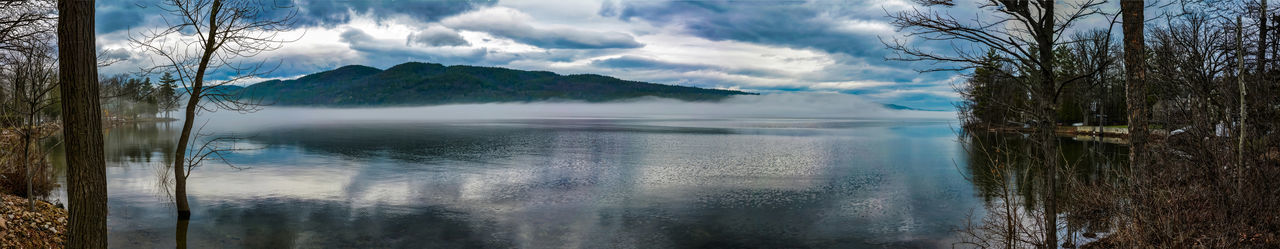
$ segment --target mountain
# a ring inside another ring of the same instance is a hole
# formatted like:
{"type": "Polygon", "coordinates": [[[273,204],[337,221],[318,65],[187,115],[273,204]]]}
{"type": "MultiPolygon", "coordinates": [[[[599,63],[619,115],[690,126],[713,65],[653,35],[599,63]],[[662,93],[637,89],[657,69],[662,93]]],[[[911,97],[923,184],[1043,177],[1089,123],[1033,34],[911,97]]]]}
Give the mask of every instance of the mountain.
{"type": "Polygon", "coordinates": [[[290,80],[272,80],[250,85],[241,90],[245,97],[258,99],[278,105],[356,106],[421,105],[467,103],[522,102],[553,100],[572,100],[592,102],[602,102],[649,96],[692,101],[716,101],[736,95],[755,95],[755,93],[658,84],[623,80],[611,77],[591,74],[573,75],[564,75],[543,71],[526,71],[493,67],[461,66],[448,66],[432,63],[409,62],[383,70],[367,66],[351,65],[290,80]]]}
{"type": "Polygon", "coordinates": [[[880,104],[883,106],[888,109],[895,110],[900,110],[921,111],[940,111],[938,110],[922,109],[911,107],[901,105],[893,104],[880,104]]]}

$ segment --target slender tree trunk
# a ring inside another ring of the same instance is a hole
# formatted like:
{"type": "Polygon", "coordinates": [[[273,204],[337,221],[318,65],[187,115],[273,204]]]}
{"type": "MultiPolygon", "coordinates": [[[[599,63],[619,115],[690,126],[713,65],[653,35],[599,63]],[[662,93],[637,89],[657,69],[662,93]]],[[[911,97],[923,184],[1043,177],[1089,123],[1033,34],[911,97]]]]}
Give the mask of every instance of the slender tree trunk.
{"type": "Polygon", "coordinates": [[[1238,158],[1236,169],[1236,190],[1237,194],[1242,194],[1241,179],[1243,177],[1244,157],[1245,135],[1247,113],[1246,104],[1246,88],[1243,74],[1244,64],[1243,25],[1239,16],[1237,18],[1237,44],[1241,45],[1237,47],[1238,61],[1237,79],[1239,86],[1240,117],[1238,137],[1239,143],[1239,147],[1237,148],[1238,158]]]}
{"type": "Polygon", "coordinates": [[[32,165],[30,162],[30,158],[31,134],[30,125],[31,121],[30,117],[24,124],[23,130],[25,131],[22,140],[23,147],[22,152],[23,154],[22,159],[23,164],[27,166],[25,168],[26,174],[27,196],[29,203],[29,210],[33,212],[35,211],[35,203],[33,187],[34,178],[32,172],[32,165]]]}
{"type": "Polygon", "coordinates": [[[67,176],[69,207],[68,248],[107,248],[107,193],[105,177],[105,161],[103,153],[103,140],[96,59],[94,24],[94,0],[59,0],[58,5],[58,22],[57,26],[62,119],[66,161],[68,169],[67,176]]]}
{"type": "Polygon", "coordinates": [[[1145,76],[1146,68],[1145,61],[1144,26],[1144,4],[1142,0],[1126,0],[1121,2],[1122,22],[1122,28],[1124,36],[1124,61],[1126,69],[1126,100],[1128,107],[1128,118],[1130,138],[1130,163],[1134,169],[1139,169],[1149,163],[1147,147],[1148,131],[1146,93],[1145,76]]]}
{"type": "MultiPolygon", "coordinates": [[[[184,113],[184,121],[175,153],[174,163],[173,167],[174,171],[175,189],[174,194],[179,220],[190,219],[190,209],[186,194],[186,165],[185,159],[187,147],[192,129],[199,98],[195,97],[190,97],[184,113]]],[[[189,91],[193,96],[198,96],[201,87],[199,83],[195,83],[189,91]]]]}
{"type": "Polygon", "coordinates": [[[1262,76],[1266,72],[1267,56],[1266,58],[1267,44],[1267,37],[1269,28],[1268,25],[1268,4],[1267,0],[1261,0],[1259,11],[1260,11],[1259,18],[1259,39],[1257,45],[1258,49],[1257,54],[1257,74],[1262,76]]]}
{"type": "Polygon", "coordinates": [[[191,134],[196,113],[203,89],[203,78],[214,51],[215,47],[218,28],[217,22],[222,0],[214,0],[210,9],[209,21],[210,25],[206,39],[206,43],[202,47],[204,52],[198,65],[196,74],[189,89],[189,99],[185,111],[184,123],[177,146],[174,164],[175,186],[175,197],[177,205],[179,219],[189,219],[191,214],[186,195],[186,162],[185,157],[191,134]]]}

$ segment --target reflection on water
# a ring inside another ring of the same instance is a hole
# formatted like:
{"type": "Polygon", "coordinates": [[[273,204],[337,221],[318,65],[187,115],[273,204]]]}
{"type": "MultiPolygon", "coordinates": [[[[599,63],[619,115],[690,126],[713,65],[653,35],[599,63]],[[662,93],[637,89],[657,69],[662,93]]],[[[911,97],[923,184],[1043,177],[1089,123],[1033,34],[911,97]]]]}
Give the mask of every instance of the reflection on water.
{"type": "MultiPolygon", "coordinates": [[[[1066,226],[1065,234],[1060,232],[1065,244],[1080,244],[1097,239],[1096,234],[1112,232],[1114,206],[1101,199],[1112,198],[1102,193],[1086,192],[1104,190],[1106,185],[1123,182],[1122,172],[1127,170],[1128,147],[1118,144],[1102,142],[1108,138],[1081,141],[1077,138],[1063,138],[1058,140],[1059,160],[1065,171],[1060,171],[1058,192],[1054,193],[1059,205],[1059,214],[1066,226]]],[[[986,223],[1001,230],[1015,223],[1006,223],[1002,215],[1041,209],[1045,199],[1045,170],[1029,156],[1039,154],[1032,142],[1020,135],[979,133],[965,136],[968,154],[967,171],[978,194],[993,212],[994,223],[986,223]],[[1005,202],[1014,203],[1011,207],[1023,209],[1006,209],[1005,202]],[[1003,192],[1005,186],[1009,186],[1009,193],[1003,192]]],[[[1043,216],[1027,217],[1025,213],[1017,216],[1024,220],[1013,222],[1025,222],[1037,224],[1043,216]]]]}
{"type": "MultiPolygon", "coordinates": [[[[947,123],[831,120],[747,120],[560,119],[552,120],[355,122],[273,127],[268,130],[236,131],[247,138],[236,146],[261,149],[237,152],[229,159],[243,171],[212,163],[195,170],[188,182],[193,211],[186,242],[193,248],[226,247],[276,248],[353,247],[361,248],[506,247],[536,248],[789,247],[950,247],[953,228],[964,223],[971,212],[981,214],[982,201],[963,173],[968,156],[947,123]]],[[[121,248],[174,247],[176,213],[157,180],[164,163],[170,161],[176,127],[157,125],[115,128],[107,135],[108,167],[110,246],[121,248]]]]}

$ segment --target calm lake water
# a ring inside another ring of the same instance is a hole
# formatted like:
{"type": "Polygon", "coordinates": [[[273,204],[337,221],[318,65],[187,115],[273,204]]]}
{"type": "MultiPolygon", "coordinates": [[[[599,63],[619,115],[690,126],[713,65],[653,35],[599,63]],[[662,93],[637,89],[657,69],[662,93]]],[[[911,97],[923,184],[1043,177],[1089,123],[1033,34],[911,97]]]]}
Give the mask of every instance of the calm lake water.
{"type": "MultiPolygon", "coordinates": [[[[187,241],[194,248],[665,248],[902,248],[949,248],[955,240],[953,230],[984,213],[980,189],[967,180],[970,158],[948,121],[883,121],[869,120],[732,118],[704,119],[620,118],[532,119],[425,121],[380,121],[356,120],[274,125],[207,133],[245,137],[227,157],[232,166],[212,162],[193,171],[188,184],[193,213],[187,241]]],[[[165,162],[170,161],[180,123],[116,127],[107,132],[110,246],[114,248],[173,248],[176,214],[162,182],[165,162]]]]}

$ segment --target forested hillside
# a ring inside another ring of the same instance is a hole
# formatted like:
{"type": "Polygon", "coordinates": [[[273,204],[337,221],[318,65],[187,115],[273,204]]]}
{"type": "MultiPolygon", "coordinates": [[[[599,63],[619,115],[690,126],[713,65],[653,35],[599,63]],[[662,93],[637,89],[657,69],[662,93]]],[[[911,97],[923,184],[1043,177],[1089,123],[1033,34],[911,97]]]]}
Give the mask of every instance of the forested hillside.
{"type": "Polygon", "coordinates": [[[462,66],[447,66],[431,63],[410,62],[391,67],[385,70],[359,65],[344,66],[333,70],[313,74],[292,80],[273,80],[254,84],[242,89],[245,97],[259,99],[269,104],[280,105],[361,106],[394,105],[421,105],[463,103],[522,102],[552,100],[572,100],[592,102],[602,102],[649,96],[692,101],[716,101],[735,95],[755,95],[747,92],[667,85],[630,81],[599,75],[563,75],[542,71],[527,71],[490,67],[462,66]]]}

